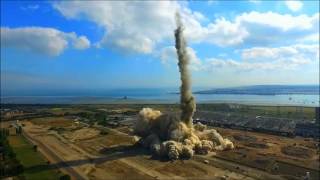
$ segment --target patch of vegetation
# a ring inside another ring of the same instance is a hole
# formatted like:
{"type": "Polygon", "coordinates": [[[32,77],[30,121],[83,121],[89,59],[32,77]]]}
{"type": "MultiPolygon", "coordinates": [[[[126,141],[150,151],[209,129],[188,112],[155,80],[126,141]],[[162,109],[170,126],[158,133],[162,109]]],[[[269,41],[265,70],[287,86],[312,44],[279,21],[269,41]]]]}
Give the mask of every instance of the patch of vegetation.
{"type": "Polygon", "coordinates": [[[105,126],[107,125],[108,118],[108,114],[105,112],[101,112],[99,111],[94,113],[82,112],[78,113],[77,115],[90,121],[85,123],[92,124],[95,122],[100,125],[105,126]]]}
{"type": "Polygon", "coordinates": [[[313,153],[310,149],[304,147],[296,146],[285,146],[287,147],[283,147],[281,150],[282,153],[287,155],[296,157],[301,158],[307,159],[312,157],[313,153]]]}
{"type": "Polygon", "coordinates": [[[56,131],[60,134],[65,131],[65,128],[63,127],[50,127],[49,130],[51,130],[56,131]]]}
{"type": "Polygon", "coordinates": [[[13,150],[11,146],[10,146],[7,138],[9,134],[9,131],[6,129],[1,129],[0,132],[0,160],[1,158],[0,165],[0,178],[2,178],[10,176],[16,176],[22,173],[23,171],[23,167],[21,163],[16,159],[16,155],[13,150]]]}
{"type": "Polygon", "coordinates": [[[36,153],[36,148],[31,144],[22,136],[9,136],[8,138],[10,146],[11,146],[13,150],[16,155],[16,159],[21,162],[24,168],[23,175],[26,179],[31,179],[29,180],[38,179],[59,179],[62,175],[58,170],[52,169],[56,167],[54,167],[47,163],[47,162],[37,151],[36,153]]]}
{"type": "Polygon", "coordinates": [[[245,145],[250,147],[264,149],[268,148],[268,145],[261,143],[249,143],[245,145]]]}
{"type": "Polygon", "coordinates": [[[101,130],[100,133],[100,135],[106,135],[110,133],[106,130],[101,130]]]}
{"type": "Polygon", "coordinates": [[[252,136],[238,134],[234,134],[236,135],[233,135],[233,138],[236,140],[246,142],[253,142],[257,141],[257,138],[252,136]]]}
{"type": "Polygon", "coordinates": [[[79,112],[81,113],[77,113],[76,115],[82,117],[82,118],[91,119],[93,118],[93,113],[83,112],[79,112]]]}
{"type": "Polygon", "coordinates": [[[94,115],[94,119],[98,120],[96,121],[106,120],[107,119],[107,115],[105,113],[99,112],[100,113],[95,113],[94,115]]]}
{"type": "Polygon", "coordinates": [[[283,106],[266,106],[250,105],[228,104],[197,104],[197,109],[200,110],[218,112],[226,112],[236,114],[244,115],[263,116],[275,117],[279,118],[300,119],[314,119],[315,117],[315,109],[312,107],[305,107],[283,106]]]}
{"type": "Polygon", "coordinates": [[[71,180],[71,177],[68,175],[64,175],[60,177],[59,180],[71,180]]]}

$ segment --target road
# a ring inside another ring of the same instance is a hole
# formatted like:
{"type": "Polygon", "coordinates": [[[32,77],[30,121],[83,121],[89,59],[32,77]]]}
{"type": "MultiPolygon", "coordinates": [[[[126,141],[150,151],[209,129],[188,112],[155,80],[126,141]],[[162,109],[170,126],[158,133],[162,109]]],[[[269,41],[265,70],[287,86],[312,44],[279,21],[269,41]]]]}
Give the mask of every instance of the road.
{"type": "Polygon", "coordinates": [[[73,179],[81,180],[85,180],[89,179],[87,177],[82,175],[76,171],[76,170],[57,155],[49,148],[41,142],[30,136],[27,132],[23,130],[23,133],[22,133],[24,136],[25,137],[34,144],[38,146],[38,150],[46,157],[50,160],[51,163],[55,163],[60,165],[56,167],[60,169],[64,172],[68,173],[73,179]]]}
{"type": "Polygon", "coordinates": [[[249,167],[239,163],[229,161],[211,156],[209,157],[205,157],[197,155],[193,157],[196,160],[200,162],[204,162],[202,161],[206,160],[210,161],[208,162],[215,165],[214,166],[225,169],[229,169],[231,171],[237,172],[247,176],[251,177],[255,179],[259,179],[264,180],[262,179],[279,180],[283,180],[285,179],[280,176],[271,174],[264,171],[262,171],[258,169],[249,167]]]}
{"type": "MultiPolygon", "coordinates": [[[[194,156],[194,160],[199,161],[197,162],[203,163],[204,160],[208,160],[211,164],[218,168],[225,169],[235,172],[251,177],[255,179],[270,179],[277,180],[284,179],[279,176],[270,174],[263,171],[240,164],[213,157],[212,156],[208,157],[198,156],[194,156]]],[[[80,172],[77,172],[77,169],[67,163],[62,159],[53,151],[47,146],[35,138],[30,137],[27,132],[24,131],[23,133],[25,137],[35,144],[37,144],[40,151],[52,162],[59,165],[56,166],[67,173],[74,179],[89,179],[80,172]]],[[[161,175],[155,171],[148,171],[138,164],[136,162],[124,159],[119,160],[129,166],[152,177],[158,176],[156,177],[166,179],[165,175],[161,175]]],[[[98,158],[92,158],[92,162],[84,162],[87,163],[93,163],[93,164],[108,160],[112,160],[114,158],[120,158],[115,154],[108,154],[107,156],[103,156],[98,158]]],[[[120,132],[118,130],[106,127],[98,126],[94,127],[103,130],[107,130],[112,132],[116,134],[127,135],[126,133],[120,132]]]]}

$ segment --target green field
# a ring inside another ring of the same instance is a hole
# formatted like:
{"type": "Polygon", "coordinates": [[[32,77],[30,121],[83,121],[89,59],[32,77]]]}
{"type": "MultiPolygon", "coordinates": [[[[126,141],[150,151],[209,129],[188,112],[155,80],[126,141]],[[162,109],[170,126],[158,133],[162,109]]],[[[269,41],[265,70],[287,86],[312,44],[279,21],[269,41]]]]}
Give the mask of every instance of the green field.
{"type": "Polygon", "coordinates": [[[253,107],[249,108],[253,111],[256,111],[257,113],[264,114],[272,116],[282,117],[287,118],[295,118],[310,119],[314,119],[315,117],[315,108],[309,107],[301,107],[283,106],[255,106],[257,107],[253,107]]]}
{"type": "Polygon", "coordinates": [[[33,147],[23,136],[18,135],[16,136],[9,136],[8,138],[10,145],[13,149],[16,154],[16,157],[21,163],[24,167],[24,172],[23,174],[27,180],[39,180],[48,179],[56,180],[63,175],[59,170],[55,169],[50,169],[50,167],[46,162],[46,161],[39,152],[34,152],[33,147]]]}
{"type": "MultiPolygon", "coordinates": [[[[296,120],[313,120],[315,117],[315,107],[307,107],[285,106],[267,106],[261,105],[227,104],[202,104],[198,103],[197,106],[197,111],[207,111],[227,113],[231,113],[236,115],[253,116],[263,116],[279,118],[286,118],[296,120]]],[[[178,104],[98,104],[94,105],[65,105],[60,107],[59,105],[49,108],[49,112],[56,114],[61,114],[66,113],[80,115],[80,113],[85,113],[90,114],[93,118],[95,113],[101,112],[105,114],[109,113],[100,110],[103,109],[109,110],[116,109],[121,109],[128,108],[136,111],[136,113],[144,107],[150,107],[159,110],[163,112],[168,111],[173,111],[178,112],[180,109],[178,104]]],[[[85,118],[91,119],[95,119],[87,117],[85,118]]]]}
{"type": "Polygon", "coordinates": [[[236,105],[237,107],[236,108],[232,108],[229,104],[198,104],[196,109],[203,110],[217,112],[227,112],[234,113],[242,115],[265,116],[280,118],[298,119],[302,119],[311,120],[315,118],[315,108],[313,107],[306,107],[284,106],[272,106],[244,105],[236,105]]]}

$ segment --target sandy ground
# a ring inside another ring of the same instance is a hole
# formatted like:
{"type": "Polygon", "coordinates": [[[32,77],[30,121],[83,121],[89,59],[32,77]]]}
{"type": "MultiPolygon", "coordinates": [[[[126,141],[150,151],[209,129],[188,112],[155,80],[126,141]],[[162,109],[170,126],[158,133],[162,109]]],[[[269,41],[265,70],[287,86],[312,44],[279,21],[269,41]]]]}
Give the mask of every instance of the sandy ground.
{"type": "Polygon", "coordinates": [[[72,132],[66,132],[64,133],[64,137],[65,137],[72,142],[88,139],[91,139],[98,136],[100,132],[101,131],[92,128],[88,128],[84,127],[84,128],[79,129],[72,132]]]}
{"type": "Polygon", "coordinates": [[[85,161],[89,162],[88,156],[80,151],[72,147],[72,145],[67,141],[63,140],[50,131],[43,131],[43,126],[36,125],[29,122],[24,122],[25,126],[24,131],[31,140],[38,144],[41,150],[41,146],[45,146],[47,148],[57,156],[60,158],[60,162],[57,158],[50,157],[51,156],[49,152],[46,152],[46,149],[42,149],[42,151],[47,158],[49,156],[49,159],[52,166],[56,165],[62,168],[67,165],[62,165],[62,162],[67,162],[67,164],[72,164],[69,166],[74,166],[73,168],[78,174],[86,179],[86,173],[85,175],[86,170],[92,166],[91,164],[87,163],[76,163],[79,161],[85,161]]]}
{"type": "MultiPolygon", "coordinates": [[[[51,150],[64,161],[67,165],[86,179],[176,179],[282,179],[286,176],[272,170],[273,163],[280,161],[280,167],[281,173],[296,166],[295,164],[319,171],[317,168],[319,164],[318,153],[315,147],[314,141],[307,141],[302,138],[287,138],[256,133],[252,133],[234,130],[218,129],[223,135],[228,137],[234,141],[236,145],[235,150],[214,153],[204,156],[196,156],[190,160],[167,161],[158,159],[153,157],[144,149],[133,145],[133,141],[132,137],[125,133],[130,131],[125,128],[117,128],[121,131],[114,129],[98,127],[89,128],[89,127],[76,128],[70,121],[60,119],[56,122],[50,118],[49,123],[30,121],[24,121],[25,125],[24,130],[34,139],[42,143],[51,150]],[[57,126],[66,128],[67,130],[59,132],[50,130],[51,126],[57,126]],[[307,154],[299,157],[300,147],[308,149],[307,154]],[[284,151],[288,145],[297,147],[284,151]],[[108,133],[102,136],[99,130],[103,130],[108,133]],[[205,164],[204,160],[209,160],[205,164]],[[65,123],[62,121],[69,121],[65,123]]],[[[297,169],[303,173],[305,169],[297,169]]]]}
{"type": "Polygon", "coordinates": [[[223,152],[218,152],[215,157],[232,161],[237,162],[269,172],[286,176],[289,175],[293,175],[297,177],[300,177],[306,174],[306,172],[310,172],[313,179],[318,179],[320,170],[319,157],[319,147],[317,147],[319,143],[314,139],[298,137],[292,138],[252,132],[247,132],[243,131],[218,128],[216,129],[225,136],[229,137],[236,145],[236,147],[233,151],[233,153],[223,152]]]}
{"type": "MultiPolygon", "coordinates": [[[[110,130],[107,135],[98,135],[99,130],[92,128],[84,128],[69,132],[60,134],[50,130],[50,124],[58,125],[51,120],[47,127],[45,123],[24,122],[25,125],[24,130],[34,139],[43,144],[64,160],[68,166],[87,179],[174,179],[218,179],[221,177],[228,177],[228,179],[251,179],[245,175],[209,165],[205,164],[200,161],[191,160],[170,162],[171,161],[161,161],[157,159],[153,159],[145,150],[138,147],[132,146],[132,137],[115,130],[110,130]],[[71,142],[75,140],[77,142],[71,142]]],[[[59,124],[62,123],[60,118],[59,124]]],[[[65,167],[59,167],[63,169],[65,167]]]]}
{"type": "Polygon", "coordinates": [[[241,131],[237,130],[218,129],[220,132],[234,141],[239,150],[250,152],[249,155],[263,156],[267,155],[276,159],[279,161],[282,161],[302,166],[313,169],[319,169],[319,148],[317,147],[319,142],[309,138],[303,138],[299,137],[291,138],[278,136],[259,133],[241,131]]]}

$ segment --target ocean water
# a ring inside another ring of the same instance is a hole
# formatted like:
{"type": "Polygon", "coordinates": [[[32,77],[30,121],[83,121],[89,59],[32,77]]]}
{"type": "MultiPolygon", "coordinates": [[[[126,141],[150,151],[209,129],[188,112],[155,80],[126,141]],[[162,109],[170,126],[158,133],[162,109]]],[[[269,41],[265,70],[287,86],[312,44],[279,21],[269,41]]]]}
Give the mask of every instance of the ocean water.
{"type": "MultiPolygon", "coordinates": [[[[93,104],[116,103],[179,103],[179,94],[170,93],[166,91],[115,91],[113,92],[111,91],[104,94],[94,95],[63,96],[59,95],[51,96],[7,96],[1,97],[1,103],[10,103],[33,104],[93,104]]],[[[261,105],[278,105],[301,106],[319,106],[320,102],[319,103],[320,95],[318,94],[313,95],[307,94],[295,94],[273,95],[254,95],[228,94],[195,94],[196,102],[199,103],[236,103],[240,104],[261,105]]]]}

